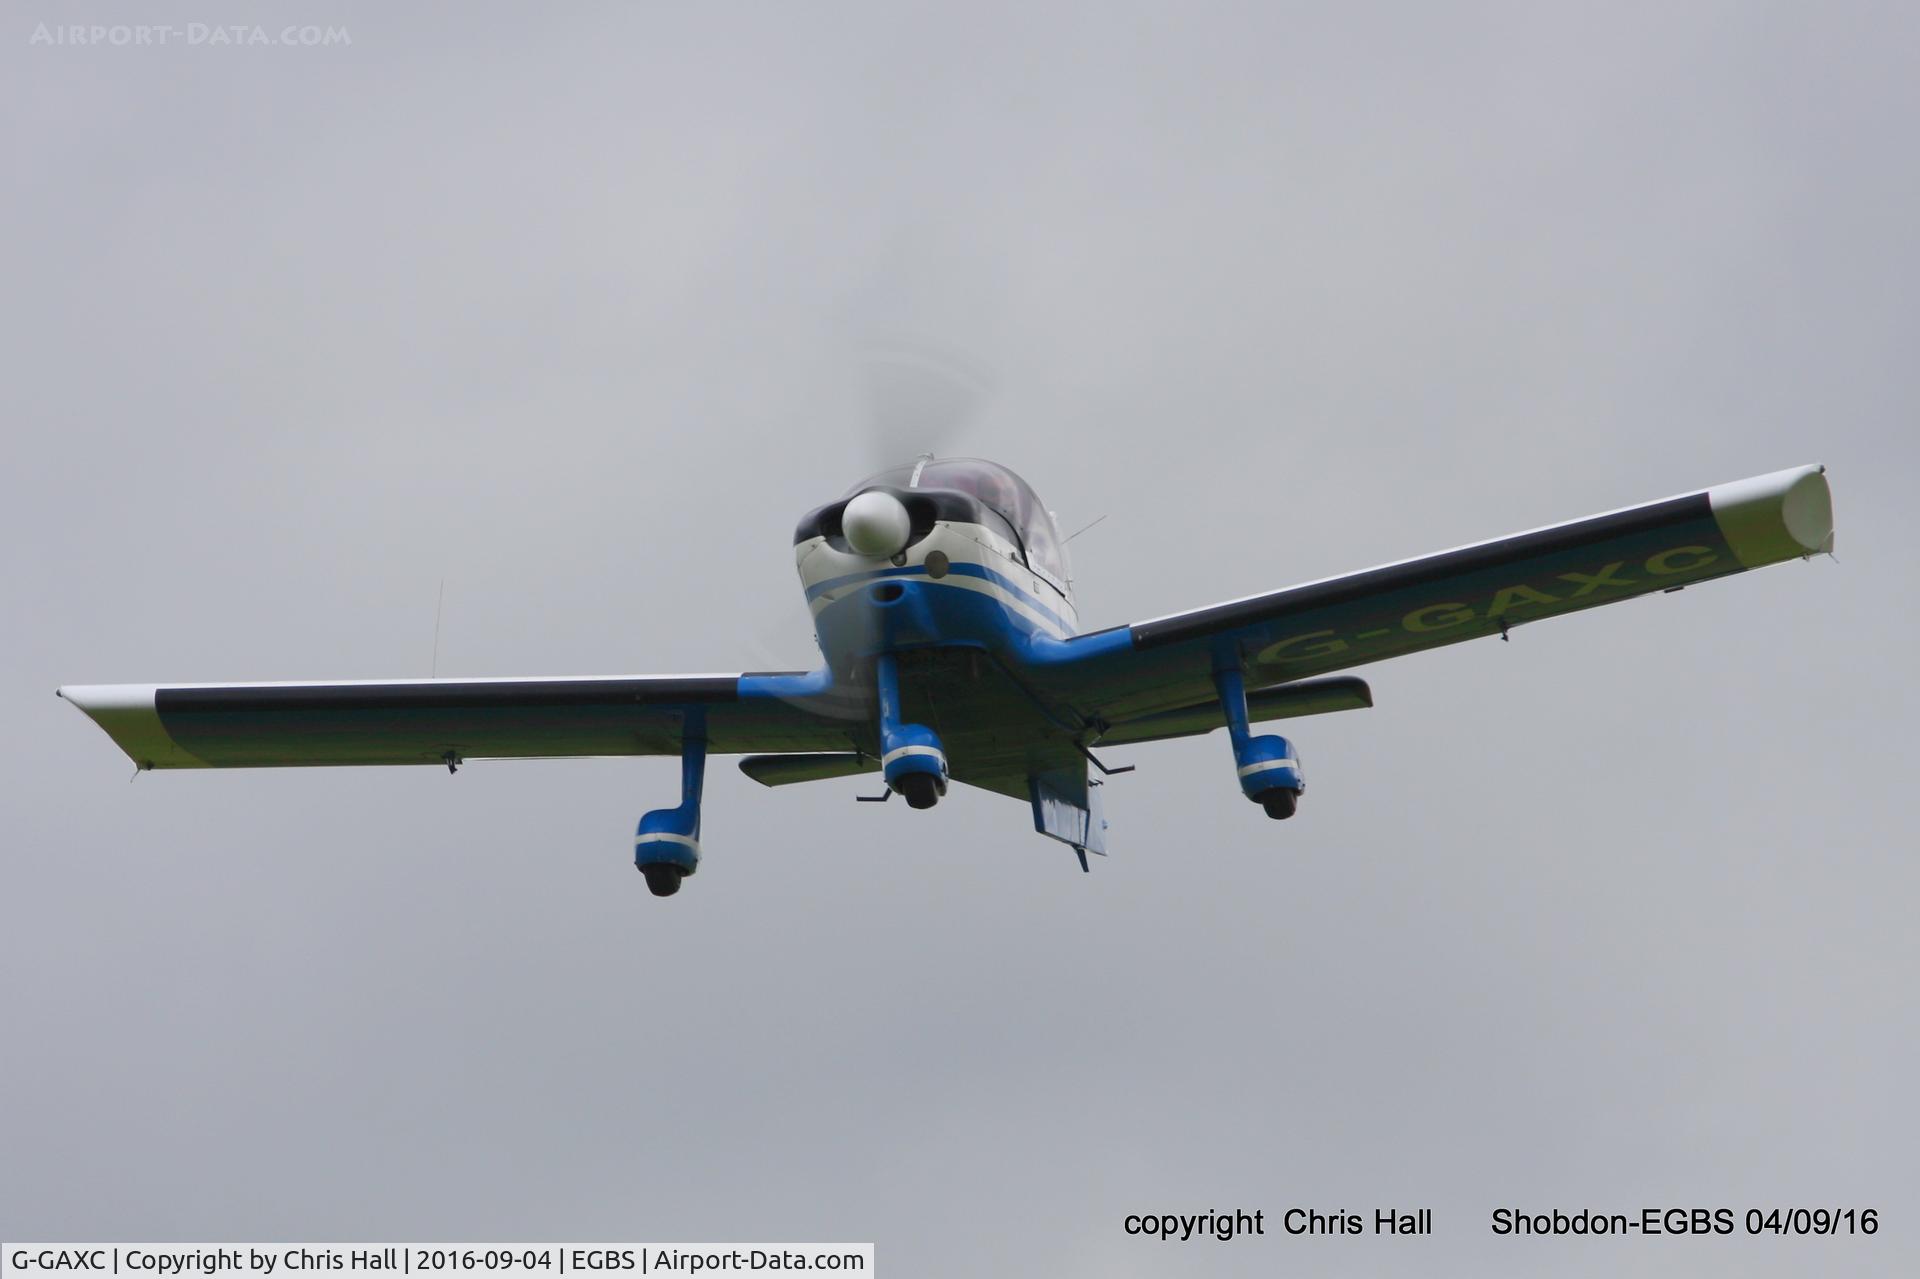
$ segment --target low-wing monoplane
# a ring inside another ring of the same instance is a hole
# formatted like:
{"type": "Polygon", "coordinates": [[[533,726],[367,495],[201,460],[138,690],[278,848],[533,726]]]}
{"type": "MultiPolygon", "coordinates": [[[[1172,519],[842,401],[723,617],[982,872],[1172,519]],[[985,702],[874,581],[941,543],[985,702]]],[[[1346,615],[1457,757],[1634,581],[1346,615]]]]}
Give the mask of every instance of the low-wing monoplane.
{"type": "Polygon", "coordinates": [[[1372,705],[1367,683],[1340,671],[1427,648],[1501,634],[1524,623],[1832,550],[1832,510],[1823,467],[1805,466],[1456,549],[1128,625],[1081,633],[1063,544],[1052,516],[1023,479],[992,461],[928,458],[871,477],[800,519],[794,549],[824,662],[813,672],[173,685],[71,685],[57,691],[98,723],[141,769],[333,765],[445,765],[481,758],[673,755],[681,760],[680,804],[645,814],[635,837],[634,862],[655,895],[672,895],[698,866],[702,784],[708,754],[740,754],[742,771],[768,787],[876,773],[914,809],[932,808],[956,781],[1029,804],[1036,829],[1086,855],[1106,851],[1100,775],[1112,773],[1095,750],[1227,729],[1240,792],[1275,819],[1293,816],[1305,785],[1299,754],[1287,736],[1253,733],[1255,723],[1372,705]]]}

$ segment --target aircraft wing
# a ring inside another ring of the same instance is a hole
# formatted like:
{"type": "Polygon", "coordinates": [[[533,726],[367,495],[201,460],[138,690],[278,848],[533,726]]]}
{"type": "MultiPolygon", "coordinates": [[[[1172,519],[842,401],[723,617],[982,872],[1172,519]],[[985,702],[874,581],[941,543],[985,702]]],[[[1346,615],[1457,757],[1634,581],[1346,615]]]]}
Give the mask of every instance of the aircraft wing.
{"type": "Polygon", "coordinates": [[[57,691],[97,722],[140,768],[176,768],[445,763],[450,752],[455,759],[677,754],[688,722],[701,726],[712,752],[849,750],[850,708],[827,689],[824,674],[732,674],[728,675],[405,680],[399,681],[175,685],[74,685],[57,691]]]}
{"type": "Polygon", "coordinates": [[[1128,721],[1214,701],[1211,675],[1218,663],[1242,663],[1249,689],[1282,684],[1461,641],[1504,633],[1514,626],[1831,550],[1833,544],[1831,498],[1823,467],[1805,466],[1566,523],[1040,646],[1045,695],[1083,720],[1112,726],[1116,741],[1128,721]]]}

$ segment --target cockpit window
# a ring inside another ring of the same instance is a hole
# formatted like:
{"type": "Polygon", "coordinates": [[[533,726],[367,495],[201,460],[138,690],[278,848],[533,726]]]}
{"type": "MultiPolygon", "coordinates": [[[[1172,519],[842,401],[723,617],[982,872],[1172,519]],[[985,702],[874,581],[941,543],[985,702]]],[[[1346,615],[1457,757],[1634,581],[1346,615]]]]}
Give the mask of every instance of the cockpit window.
{"type": "Polygon", "coordinates": [[[1005,517],[1018,533],[1029,564],[1064,592],[1068,578],[1064,549],[1051,515],[1029,485],[1014,472],[993,462],[977,459],[940,459],[925,461],[914,487],[953,489],[970,494],[1005,517]]]}
{"type": "Polygon", "coordinates": [[[1010,469],[982,458],[925,459],[891,468],[866,478],[848,490],[844,497],[848,499],[874,486],[955,490],[972,496],[1003,517],[1018,538],[1029,565],[1065,594],[1070,580],[1065,550],[1051,515],[1028,484],[1010,469]]]}

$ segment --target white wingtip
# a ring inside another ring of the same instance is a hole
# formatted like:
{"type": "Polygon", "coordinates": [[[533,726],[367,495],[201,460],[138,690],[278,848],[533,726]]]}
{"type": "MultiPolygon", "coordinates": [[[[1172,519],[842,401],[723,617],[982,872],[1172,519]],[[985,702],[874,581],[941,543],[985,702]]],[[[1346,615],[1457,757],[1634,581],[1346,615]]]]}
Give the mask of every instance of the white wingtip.
{"type": "Polygon", "coordinates": [[[1824,466],[1808,465],[1713,487],[1707,491],[1714,517],[1737,559],[1748,569],[1833,550],[1834,540],[1832,500],[1824,466]]]}
{"type": "Polygon", "coordinates": [[[187,753],[167,734],[156,709],[156,685],[71,685],[58,687],[56,694],[90,716],[141,769],[159,768],[204,767],[205,762],[187,753]]]}

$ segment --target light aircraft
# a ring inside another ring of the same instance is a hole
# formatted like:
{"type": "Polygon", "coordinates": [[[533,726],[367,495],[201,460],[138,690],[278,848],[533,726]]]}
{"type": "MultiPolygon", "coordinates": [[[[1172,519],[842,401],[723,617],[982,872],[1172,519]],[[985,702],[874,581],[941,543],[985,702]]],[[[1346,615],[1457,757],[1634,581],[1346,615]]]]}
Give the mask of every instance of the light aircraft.
{"type": "Polygon", "coordinates": [[[699,864],[702,784],[708,754],[742,754],[741,770],[768,787],[881,773],[884,799],[898,792],[913,809],[931,808],[957,781],[1029,804],[1036,829],[1086,855],[1107,851],[1101,780],[1114,772],[1094,750],[1226,730],[1240,792],[1274,819],[1293,816],[1305,784],[1299,754],[1289,737],[1252,732],[1254,723],[1371,706],[1368,684],[1339,670],[1496,633],[1520,624],[1832,550],[1832,504],[1823,466],[1805,466],[1350,574],[1126,625],[1080,632],[1065,549],[1052,516],[1020,476],[989,460],[925,457],[869,477],[800,519],[793,544],[824,663],[812,672],[174,685],[72,685],[57,691],[95,720],[141,769],[398,764],[457,766],[477,758],[674,755],[681,761],[680,804],[645,814],[636,830],[634,861],[654,895],[672,896],[699,864]]]}

